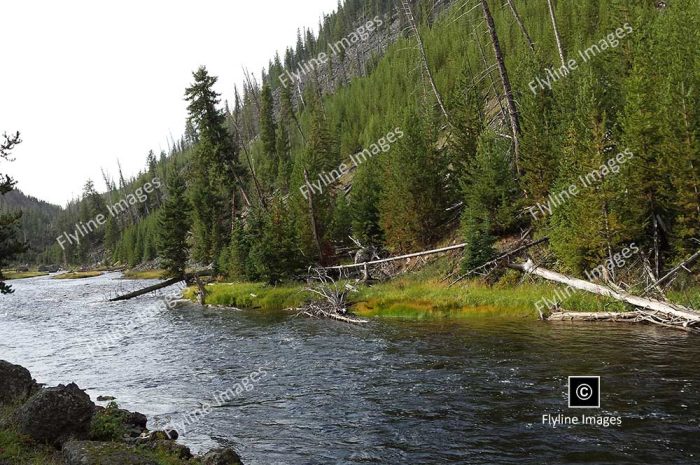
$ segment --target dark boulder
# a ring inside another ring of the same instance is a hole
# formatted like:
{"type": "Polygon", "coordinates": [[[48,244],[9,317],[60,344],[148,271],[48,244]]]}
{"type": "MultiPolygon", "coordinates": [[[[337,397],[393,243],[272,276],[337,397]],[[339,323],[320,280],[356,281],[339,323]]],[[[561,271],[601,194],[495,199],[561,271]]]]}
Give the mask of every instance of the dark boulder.
{"type": "Polygon", "coordinates": [[[200,458],[202,465],[242,465],[240,457],[236,452],[229,448],[220,448],[211,450],[200,458]]]}
{"type": "Polygon", "coordinates": [[[0,406],[24,401],[35,392],[39,389],[39,387],[27,369],[21,366],[12,364],[4,360],[0,360],[0,406]]]}
{"type": "Polygon", "coordinates": [[[167,440],[157,440],[151,441],[143,445],[142,447],[156,451],[162,451],[171,456],[184,460],[190,460],[193,456],[189,448],[174,441],[165,439],[167,440]]]}
{"type": "Polygon", "coordinates": [[[95,407],[88,395],[75,384],[72,383],[66,386],[62,385],[41,390],[33,396],[15,412],[14,419],[19,432],[27,435],[39,442],[44,442],[57,445],[70,438],[83,438],[87,436],[88,431],[95,407]]]}

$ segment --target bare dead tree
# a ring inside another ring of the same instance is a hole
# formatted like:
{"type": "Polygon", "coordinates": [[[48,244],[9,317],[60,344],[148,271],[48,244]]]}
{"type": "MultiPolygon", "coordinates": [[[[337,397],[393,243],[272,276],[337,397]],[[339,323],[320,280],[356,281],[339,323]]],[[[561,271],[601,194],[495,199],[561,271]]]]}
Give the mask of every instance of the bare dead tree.
{"type": "Polygon", "coordinates": [[[443,103],[442,97],[437,87],[431,70],[427,58],[423,41],[420,35],[410,4],[408,0],[402,0],[402,8],[404,15],[408,21],[409,27],[417,43],[423,71],[431,87],[439,107],[447,122],[450,123],[450,117],[443,103]]]}
{"type": "Polygon", "coordinates": [[[306,291],[321,298],[315,299],[298,309],[297,315],[301,315],[316,318],[329,318],[351,323],[361,324],[369,322],[367,320],[361,319],[348,314],[347,305],[348,295],[353,292],[357,292],[356,288],[348,283],[342,284],[338,281],[330,277],[325,269],[317,268],[309,269],[306,291]]]}
{"type": "MultiPolygon", "coordinates": [[[[313,200],[313,194],[310,190],[307,197],[308,203],[308,208],[309,212],[313,238],[317,247],[319,255],[319,260],[323,265],[324,261],[323,250],[315,212],[313,200]]],[[[311,186],[309,179],[307,170],[304,168],[304,179],[307,185],[307,186],[311,186]]]]}
{"type": "Polygon", "coordinates": [[[520,16],[512,0],[506,0],[506,4],[507,3],[513,15],[515,20],[524,36],[531,51],[534,51],[534,44],[520,16]]]}
{"type": "Polygon", "coordinates": [[[507,104],[514,150],[514,158],[516,173],[520,176],[520,165],[519,161],[520,155],[520,146],[519,144],[520,130],[519,116],[517,110],[512,90],[494,22],[486,0],[480,0],[483,14],[490,36],[497,63],[504,94],[507,104]]]}
{"type": "Polygon", "coordinates": [[[562,66],[566,66],[563,49],[557,23],[552,0],[547,0],[550,17],[552,24],[555,37],[556,43],[562,66]]]}

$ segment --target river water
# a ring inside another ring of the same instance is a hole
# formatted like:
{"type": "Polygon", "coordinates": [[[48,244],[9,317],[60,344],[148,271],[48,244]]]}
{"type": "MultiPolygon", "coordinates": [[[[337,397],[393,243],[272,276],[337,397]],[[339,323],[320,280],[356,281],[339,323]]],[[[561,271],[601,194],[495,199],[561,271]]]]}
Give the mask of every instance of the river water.
{"type": "Polygon", "coordinates": [[[12,282],[17,293],[0,297],[0,358],[26,366],[40,383],[53,384],[75,382],[95,398],[99,395],[114,395],[121,407],[146,413],[151,426],[173,425],[182,432],[180,440],[196,452],[220,445],[235,447],[247,465],[366,463],[399,464],[700,463],[700,370],[700,339],[681,332],[640,325],[586,324],[556,324],[498,319],[411,321],[377,318],[364,328],[333,321],[296,318],[282,313],[204,309],[188,305],[168,311],[161,296],[153,295],[115,304],[105,300],[117,292],[142,287],[152,282],[119,280],[118,273],[85,280],[54,280],[44,277],[12,282]],[[567,377],[571,375],[601,375],[601,409],[577,410],[567,408],[567,377]],[[541,422],[544,414],[621,416],[622,426],[569,425],[554,428],[541,422]]]}

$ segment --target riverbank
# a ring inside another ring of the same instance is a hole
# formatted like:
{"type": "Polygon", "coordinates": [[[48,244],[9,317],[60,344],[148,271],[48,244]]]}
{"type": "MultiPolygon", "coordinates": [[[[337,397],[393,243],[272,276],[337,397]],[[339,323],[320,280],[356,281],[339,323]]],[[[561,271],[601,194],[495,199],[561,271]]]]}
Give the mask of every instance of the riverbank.
{"type": "Polygon", "coordinates": [[[48,275],[48,272],[30,271],[3,271],[2,273],[4,278],[7,280],[15,280],[22,279],[31,278],[48,275]]]}
{"type": "Polygon", "coordinates": [[[46,388],[39,386],[24,367],[0,360],[0,464],[5,465],[205,465],[242,465],[239,456],[231,449],[215,449],[201,456],[193,456],[189,448],[176,442],[178,436],[176,431],[150,431],[146,428],[147,418],[142,414],[121,409],[112,401],[105,407],[95,405],[84,391],[74,384],[46,388]]]}
{"type": "MultiPolygon", "coordinates": [[[[561,292],[557,286],[545,283],[533,283],[517,284],[505,283],[489,286],[477,280],[465,281],[450,287],[448,282],[437,278],[426,279],[420,276],[405,276],[390,281],[369,285],[357,285],[358,292],[349,294],[350,310],[359,315],[415,319],[434,318],[510,317],[532,319],[538,319],[537,304],[544,298],[553,299],[561,292]]],[[[317,297],[306,291],[304,283],[297,283],[274,286],[258,283],[243,282],[239,283],[214,283],[206,285],[208,305],[267,310],[280,310],[299,307],[317,297]]],[[[577,292],[565,301],[566,308],[578,311],[624,311],[627,306],[613,299],[577,292]]],[[[196,287],[188,287],[183,293],[183,297],[194,301],[196,297],[196,287]]]]}
{"type": "Polygon", "coordinates": [[[90,278],[100,276],[105,273],[102,271],[76,271],[72,272],[68,272],[60,274],[53,276],[53,279],[79,279],[90,278]]]}
{"type": "MultiPolygon", "coordinates": [[[[437,318],[465,318],[498,317],[536,319],[540,317],[539,310],[546,311],[548,306],[555,302],[560,309],[572,312],[624,312],[634,309],[630,306],[612,298],[592,294],[580,291],[570,291],[563,286],[541,281],[521,282],[521,275],[514,271],[508,271],[497,284],[489,285],[478,279],[465,280],[450,286],[450,282],[431,270],[426,270],[411,274],[406,274],[388,281],[368,285],[351,282],[358,290],[348,296],[351,311],[359,316],[414,319],[437,318]]],[[[281,310],[301,307],[304,303],[319,299],[316,295],[307,291],[305,283],[290,283],[274,286],[256,282],[238,282],[234,283],[211,283],[206,285],[208,304],[216,306],[270,310],[281,310]]],[[[700,307],[700,289],[694,288],[683,292],[672,291],[668,293],[668,301],[694,308],[700,307]]],[[[189,287],[183,291],[183,298],[196,301],[197,287],[189,287]]]]}

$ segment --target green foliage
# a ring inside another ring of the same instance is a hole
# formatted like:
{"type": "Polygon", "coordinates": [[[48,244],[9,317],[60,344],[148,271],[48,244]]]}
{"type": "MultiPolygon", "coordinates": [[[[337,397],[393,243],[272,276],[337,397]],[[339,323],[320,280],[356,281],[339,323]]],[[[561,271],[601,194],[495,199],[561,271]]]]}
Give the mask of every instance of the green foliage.
{"type": "Polygon", "coordinates": [[[448,197],[445,189],[446,159],[445,154],[435,148],[435,134],[414,115],[408,115],[401,126],[404,135],[387,154],[383,154],[384,168],[383,178],[384,183],[379,202],[380,224],[385,233],[386,245],[392,250],[399,252],[420,250],[440,237],[443,231],[441,228],[445,219],[445,209],[448,205],[448,197]]]}
{"type": "MultiPolygon", "coordinates": [[[[21,212],[0,213],[0,270],[18,255],[26,251],[27,245],[20,239],[19,231],[20,221],[22,214],[21,212]]],[[[21,141],[19,132],[13,136],[3,135],[3,140],[0,144],[0,159],[7,160],[11,158],[11,152],[21,141]]],[[[3,196],[13,189],[15,181],[7,175],[0,174],[0,196],[3,196]]],[[[0,294],[4,294],[13,293],[12,288],[3,281],[2,273],[0,273],[0,294]]]]}
{"type": "MultiPolygon", "coordinates": [[[[158,214],[158,228],[157,239],[159,256],[161,257],[163,266],[171,276],[180,276],[184,273],[188,256],[187,236],[189,228],[189,206],[186,194],[186,186],[179,174],[173,171],[170,175],[167,184],[167,197],[158,214]]],[[[144,258],[149,251],[144,250],[144,258]]]]}
{"type": "Polygon", "coordinates": [[[479,138],[475,157],[467,168],[467,173],[462,185],[465,209],[462,218],[462,227],[466,245],[464,252],[463,268],[467,271],[482,264],[494,256],[494,245],[497,235],[509,232],[514,226],[516,215],[516,200],[517,194],[510,154],[508,150],[509,144],[492,133],[485,132],[479,138]]]}
{"type": "Polygon", "coordinates": [[[127,413],[119,408],[116,402],[112,401],[105,408],[96,412],[91,421],[89,429],[89,435],[91,440],[102,441],[117,441],[122,440],[127,431],[125,425],[127,413]]]}

